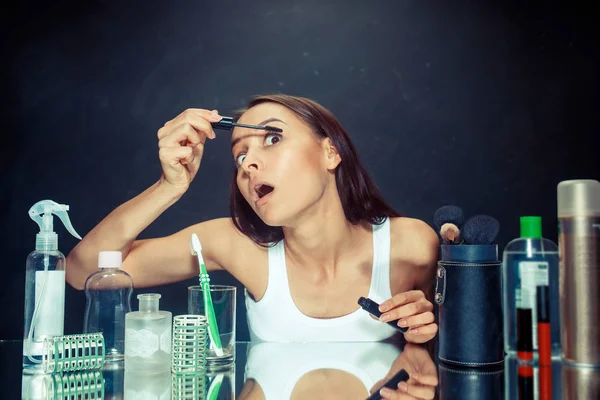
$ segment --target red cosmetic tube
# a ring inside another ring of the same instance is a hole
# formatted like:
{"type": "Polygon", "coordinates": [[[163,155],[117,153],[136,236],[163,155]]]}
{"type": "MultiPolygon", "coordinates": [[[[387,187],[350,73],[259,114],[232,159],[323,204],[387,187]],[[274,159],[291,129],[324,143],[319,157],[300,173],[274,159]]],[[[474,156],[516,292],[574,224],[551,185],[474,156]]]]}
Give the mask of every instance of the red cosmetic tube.
{"type": "Polygon", "coordinates": [[[539,366],[552,366],[551,355],[551,331],[550,324],[549,301],[549,286],[536,286],[536,293],[537,315],[538,350],[539,362],[539,366]]]}

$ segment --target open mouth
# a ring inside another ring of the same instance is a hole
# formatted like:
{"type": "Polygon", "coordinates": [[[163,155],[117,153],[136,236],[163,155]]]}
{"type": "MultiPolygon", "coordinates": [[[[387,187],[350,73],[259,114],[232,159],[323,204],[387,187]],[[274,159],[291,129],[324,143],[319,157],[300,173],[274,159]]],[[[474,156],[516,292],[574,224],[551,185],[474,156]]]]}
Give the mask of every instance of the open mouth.
{"type": "Polygon", "coordinates": [[[261,198],[272,192],[274,189],[272,186],[264,184],[260,184],[256,186],[255,185],[255,190],[259,198],[261,198]]]}

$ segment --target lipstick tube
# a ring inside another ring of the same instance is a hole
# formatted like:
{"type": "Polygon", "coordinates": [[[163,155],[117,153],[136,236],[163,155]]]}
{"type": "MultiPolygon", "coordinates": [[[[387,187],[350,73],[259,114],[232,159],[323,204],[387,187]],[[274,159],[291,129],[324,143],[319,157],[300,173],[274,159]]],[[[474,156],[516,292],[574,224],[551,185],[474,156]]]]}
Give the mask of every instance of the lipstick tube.
{"type": "Polygon", "coordinates": [[[539,366],[552,366],[551,355],[551,334],[550,321],[549,298],[549,286],[536,286],[537,327],[538,339],[538,348],[539,366]]]}

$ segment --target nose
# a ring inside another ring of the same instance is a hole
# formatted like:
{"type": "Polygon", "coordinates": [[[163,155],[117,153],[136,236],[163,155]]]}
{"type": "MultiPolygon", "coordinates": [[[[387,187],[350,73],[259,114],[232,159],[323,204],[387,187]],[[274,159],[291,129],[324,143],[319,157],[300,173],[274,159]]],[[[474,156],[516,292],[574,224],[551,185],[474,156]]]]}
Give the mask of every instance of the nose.
{"type": "Polygon", "coordinates": [[[257,151],[248,151],[241,166],[244,172],[248,174],[264,169],[264,164],[258,155],[257,151]]]}

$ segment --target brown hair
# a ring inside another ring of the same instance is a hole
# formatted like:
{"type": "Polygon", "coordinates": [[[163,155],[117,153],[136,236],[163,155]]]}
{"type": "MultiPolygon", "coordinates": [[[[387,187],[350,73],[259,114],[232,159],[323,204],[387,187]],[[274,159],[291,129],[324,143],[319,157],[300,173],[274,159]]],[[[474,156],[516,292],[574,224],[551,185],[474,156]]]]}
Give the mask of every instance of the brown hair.
{"type": "MultiPolygon", "coordinates": [[[[384,201],[377,187],[368,175],[359,159],[355,148],[345,130],[330,111],[316,102],[307,98],[278,94],[256,96],[251,99],[246,108],[237,112],[234,119],[237,121],[245,111],[261,103],[270,102],[280,104],[291,110],[311,128],[314,134],[322,138],[329,138],[338,152],[342,160],[335,170],[336,184],[346,218],[351,224],[356,224],[362,221],[368,221],[373,224],[381,224],[386,217],[396,217],[401,215],[384,201]]],[[[230,209],[232,220],[237,229],[260,245],[265,246],[276,243],[284,238],[282,227],[270,227],[262,221],[247,202],[241,193],[237,185],[237,168],[233,175],[231,186],[230,209]]]]}

